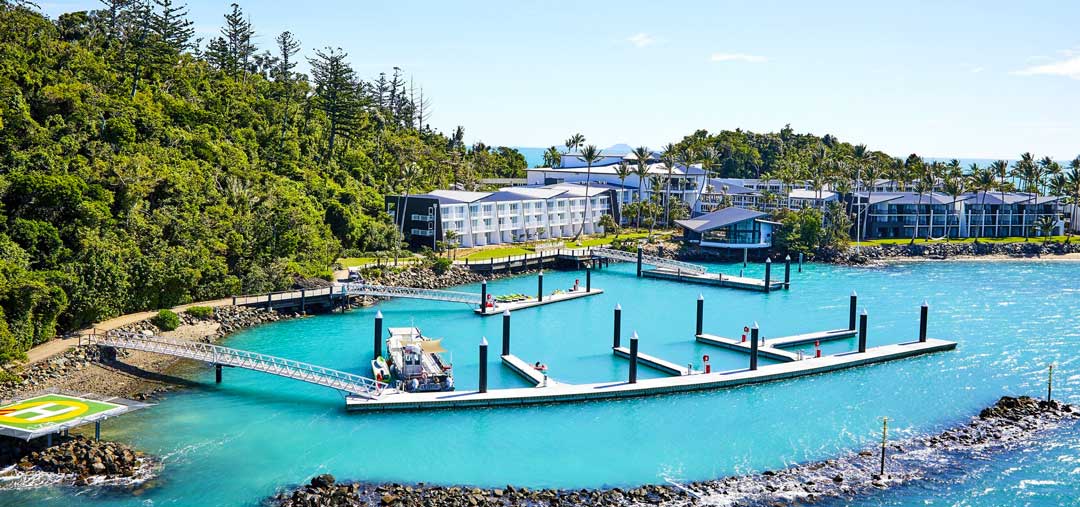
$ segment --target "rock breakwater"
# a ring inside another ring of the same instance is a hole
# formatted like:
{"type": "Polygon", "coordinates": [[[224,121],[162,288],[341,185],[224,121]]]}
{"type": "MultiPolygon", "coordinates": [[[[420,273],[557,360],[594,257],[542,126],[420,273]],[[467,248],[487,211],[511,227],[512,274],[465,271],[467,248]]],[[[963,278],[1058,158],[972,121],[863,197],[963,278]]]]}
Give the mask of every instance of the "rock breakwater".
{"type": "Polygon", "coordinates": [[[6,440],[0,448],[0,467],[6,471],[0,476],[1,484],[10,487],[40,486],[42,482],[79,485],[102,484],[136,484],[152,477],[157,463],[145,454],[121,443],[94,440],[81,436],[59,438],[60,442],[50,447],[44,447],[44,438],[29,442],[6,440]]]}
{"type": "Polygon", "coordinates": [[[937,434],[895,441],[888,445],[885,475],[880,474],[878,448],[867,449],[828,460],[793,466],[785,469],[683,484],[648,485],[634,488],[566,490],[517,488],[512,486],[501,488],[389,484],[339,483],[330,475],[318,476],[305,486],[268,498],[268,504],[280,507],[426,506],[512,506],[551,507],[563,505],[582,505],[603,507],[653,505],[673,506],[710,505],[785,506],[848,498],[914,481],[928,479],[945,473],[958,462],[977,452],[981,455],[1015,448],[1036,437],[1043,431],[1076,422],[1080,414],[1073,406],[1023,397],[1003,397],[970,421],[937,434]]]}

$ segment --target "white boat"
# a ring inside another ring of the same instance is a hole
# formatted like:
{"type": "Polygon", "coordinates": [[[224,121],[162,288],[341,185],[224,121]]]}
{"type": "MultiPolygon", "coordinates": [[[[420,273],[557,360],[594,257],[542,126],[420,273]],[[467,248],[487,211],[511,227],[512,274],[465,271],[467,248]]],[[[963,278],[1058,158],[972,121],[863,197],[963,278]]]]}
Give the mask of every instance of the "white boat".
{"type": "Polygon", "coordinates": [[[423,336],[418,328],[408,327],[406,328],[389,328],[389,337],[386,342],[390,372],[399,389],[409,392],[448,391],[454,390],[454,385],[451,364],[442,358],[441,353],[446,352],[441,345],[441,339],[433,340],[423,336]]]}

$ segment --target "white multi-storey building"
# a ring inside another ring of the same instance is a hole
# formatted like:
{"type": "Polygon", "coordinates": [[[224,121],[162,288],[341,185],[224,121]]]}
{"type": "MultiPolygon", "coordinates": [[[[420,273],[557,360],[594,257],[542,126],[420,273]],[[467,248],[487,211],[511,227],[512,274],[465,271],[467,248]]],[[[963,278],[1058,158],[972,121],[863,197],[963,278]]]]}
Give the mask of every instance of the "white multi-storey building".
{"type": "Polygon", "coordinates": [[[437,190],[424,194],[405,196],[388,196],[386,200],[388,213],[405,233],[405,240],[415,247],[435,246],[437,241],[447,241],[466,247],[575,236],[580,228],[584,234],[600,233],[604,230],[599,224],[601,217],[608,214],[618,217],[618,203],[613,190],[602,185],[589,188],[575,183],[565,183],[538,187],[506,187],[494,192],[475,192],[448,190],[437,190]],[[405,209],[404,218],[397,213],[397,209],[405,209]],[[586,200],[588,200],[588,216],[586,216],[586,200]]]}

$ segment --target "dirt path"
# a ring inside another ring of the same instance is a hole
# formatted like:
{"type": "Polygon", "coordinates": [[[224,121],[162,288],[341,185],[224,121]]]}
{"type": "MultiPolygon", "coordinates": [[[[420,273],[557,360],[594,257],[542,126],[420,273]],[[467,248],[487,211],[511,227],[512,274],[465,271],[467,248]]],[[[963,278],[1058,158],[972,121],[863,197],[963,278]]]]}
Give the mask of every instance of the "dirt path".
{"type": "MultiPolygon", "coordinates": [[[[67,337],[59,337],[37,346],[27,351],[27,359],[24,364],[32,364],[62,353],[78,344],[80,338],[87,335],[112,330],[122,326],[147,319],[156,315],[157,311],[144,311],[125,315],[106,320],[80,330],[67,337]]],[[[230,305],[232,299],[221,299],[217,300],[180,305],[172,308],[173,312],[180,312],[192,306],[205,306],[214,307],[230,305]]]]}

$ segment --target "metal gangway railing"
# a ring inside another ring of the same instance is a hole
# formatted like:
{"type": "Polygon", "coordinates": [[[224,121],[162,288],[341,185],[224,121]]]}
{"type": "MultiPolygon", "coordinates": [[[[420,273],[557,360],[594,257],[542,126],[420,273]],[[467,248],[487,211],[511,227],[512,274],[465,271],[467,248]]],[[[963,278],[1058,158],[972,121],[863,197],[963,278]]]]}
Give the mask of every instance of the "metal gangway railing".
{"type": "Polygon", "coordinates": [[[461,303],[476,305],[481,304],[481,294],[455,291],[442,290],[367,284],[354,282],[341,284],[338,293],[353,296],[365,296],[388,297],[420,299],[461,303]]]}
{"type": "MultiPolygon", "coordinates": [[[[668,268],[684,272],[693,273],[704,273],[707,271],[705,267],[691,263],[669,259],[651,255],[641,254],[642,263],[664,268],[668,268]]],[[[638,253],[628,252],[606,248],[592,248],[591,252],[593,256],[616,260],[636,263],[638,260],[638,253]]]]}
{"type": "Polygon", "coordinates": [[[379,398],[387,384],[365,377],[315,365],[269,355],[194,341],[177,340],[128,332],[112,331],[105,334],[89,336],[90,343],[117,348],[137,350],[196,360],[219,365],[237,367],[271,374],[332,388],[349,394],[372,399],[379,398]]]}

